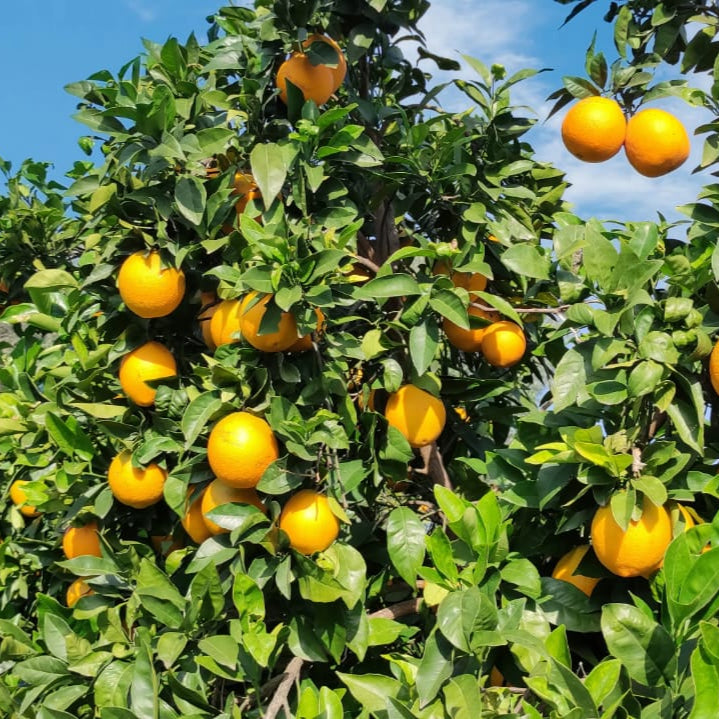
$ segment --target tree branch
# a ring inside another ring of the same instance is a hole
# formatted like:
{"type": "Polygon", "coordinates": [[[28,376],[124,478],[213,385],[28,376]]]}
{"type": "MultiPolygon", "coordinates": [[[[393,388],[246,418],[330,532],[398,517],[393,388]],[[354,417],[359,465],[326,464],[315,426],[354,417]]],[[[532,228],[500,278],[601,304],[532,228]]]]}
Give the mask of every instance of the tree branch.
{"type": "Polygon", "coordinates": [[[288,703],[288,699],[289,693],[292,687],[299,679],[305,660],[299,657],[294,657],[287,665],[282,675],[274,679],[280,679],[272,699],[264,715],[264,719],[276,719],[281,709],[284,709],[285,713],[286,719],[290,719],[291,713],[288,703]]]}
{"type": "Polygon", "coordinates": [[[414,598],[397,603],[376,611],[369,614],[369,618],[380,618],[397,619],[402,617],[419,613],[420,606],[423,601],[423,598],[414,598]]]}
{"type": "Polygon", "coordinates": [[[432,442],[430,445],[420,448],[420,453],[424,462],[424,467],[420,471],[432,478],[434,484],[439,484],[452,491],[452,483],[444,465],[442,456],[438,449],[436,442],[432,442]]]}

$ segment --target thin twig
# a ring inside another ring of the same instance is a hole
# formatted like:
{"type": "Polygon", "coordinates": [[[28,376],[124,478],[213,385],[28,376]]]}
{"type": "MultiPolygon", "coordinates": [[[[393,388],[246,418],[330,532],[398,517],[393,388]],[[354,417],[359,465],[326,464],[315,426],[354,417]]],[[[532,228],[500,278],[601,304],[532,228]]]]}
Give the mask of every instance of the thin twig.
{"type": "Polygon", "coordinates": [[[435,441],[429,445],[425,446],[420,449],[420,453],[424,462],[424,472],[433,479],[434,484],[439,484],[452,491],[452,483],[444,465],[443,459],[435,441]]]}
{"type": "Polygon", "coordinates": [[[294,657],[287,665],[271,701],[264,716],[264,719],[276,719],[281,709],[285,709],[286,718],[290,719],[290,712],[288,704],[288,699],[289,693],[292,687],[299,679],[305,660],[299,657],[294,657]]]}
{"type": "Polygon", "coordinates": [[[642,452],[640,447],[634,444],[631,451],[633,460],[632,463],[632,473],[635,478],[640,476],[643,470],[646,465],[642,460],[642,452]]]}
{"type": "Polygon", "coordinates": [[[412,598],[392,605],[368,614],[369,618],[378,618],[397,619],[402,617],[419,613],[420,608],[423,601],[422,598],[412,598]]]}
{"type": "Polygon", "coordinates": [[[363,256],[359,255],[354,255],[355,262],[364,266],[371,270],[376,275],[380,268],[376,263],[369,259],[363,256]]]}

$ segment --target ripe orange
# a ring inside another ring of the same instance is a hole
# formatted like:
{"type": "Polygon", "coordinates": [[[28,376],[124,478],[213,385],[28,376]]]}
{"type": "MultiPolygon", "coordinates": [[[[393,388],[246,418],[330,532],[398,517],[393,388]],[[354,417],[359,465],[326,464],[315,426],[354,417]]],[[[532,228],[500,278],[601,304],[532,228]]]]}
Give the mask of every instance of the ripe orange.
{"type": "Polygon", "coordinates": [[[672,539],[672,524],[670,515],[664,506],[658,507],[645,498],[643,505],[643,512],[639,521],[631,521],[625,532],[615,521],[609,504],[597,510],[591,523],[591,541],[595,554],[601,563],[614,574],[623,577],[643,576],[652,571],[661,561],[668,546],[672,539]]]}
{"type": "MultiPolygon", "coordinates": [[[[445,317],[443,320],[443,328],[450,343],[456,348],[466,352],[476,352],[480,350],[483,337],[488,326],[466,329],[462,328],[445,317]]],[[[470,316],[478,317],[495,323],[499,318],[498,313],[488,312],[476,307],[470,306],[468,312],[470,316]]]]}
{"type": "Polygon", "coordinates": [[[461,287],[468,291],[471,297],[476,297],[476,293],[484,291],[487,285],[487,278],[483,275],[479,273],[463,272],[450,271],[448,263],[444,260],[440,260],[435,263],[432,271],[434,275],[440,274],[449,275],[451,280],[455,287],[461,287]]]}
{"type": "Polygon", "coordinates": [[[69,608],[72,608],[82,597],[94,594],[93,590],[83,579],[77,578],[68,588],[66,594],[66,603],[69,608]]]}
{"type": "Polygon", "coordinates": [[[242,336],[248,343],[260,351],[269,352],[287,351],[298,339],[298,333],[296,321],[293,315],[288,312],[282,312],[277,330],[269,333],[260,334],[260,326],[266,311],[266,306],[273,296],[269,294],[265,295],[258,301],[252,304],[258,293],[253,290],[243,298],[239,309],[240,325],[242,336]]]}
{"type": "Polygon", "coordinates": [[[505,680],[503,674],[498,670],[496,666],[492,666],[489,677],[489,686],[496,687],[501,687],[505,685],[505,680]]]}
{"type": "Polygon", "coordinates": [[[178,307],[184,295],[185,289],[185,277],[183,271],[170,267],[163,267],[159,252],[153,251],[149,252],[139,251],[129,256],[122,264],[118,275],[117,286],[124,303],[134,313],[143,318],[157,318],[167,316],[178,307]]]}
{"type": "Polygon", "coordinates": [[[98,533],[98,526],[95,522],[91,522],[83,526],[73,527],[68,527],[63,536],[62,543],[63,552],[68,560],[79,556],[91,556],[102,557],[100,541],[98,533]]]}
{"type": "Polygon", "coordinates": [[[563,121],[561,131],[564,143],[569,152],[581,160],[592,163],[605,161],[617,154],[624,143],[627,125],[623,111],[617,102],[611,98],[592,96],[580,100],[569,109],[563,121]]]}
{"type": "Polygon", "coordinates": [[[171,352],[161,343],[154,341],[150,341],[131,351],[122,358],[119,373],[119,381],[124,392],[135,404],[145,407],[152,405],[155,399],[157,389],[147,384],[148,381],[177,377],[177,368],[175,360],[171,352]]]}
{"type": "Polygon", "coordinates": [[[203,339],[208,348],[214,351],[217,346],[212,339],[211,326],[211,319],[215,313],[219,305],[217,302],[217,295],[213,292],[200,292],[201,307],[198,319],[203,339]]]}
{"type": "Polygon", "coordinates": [[[132,466],[131,452],[122,450],[111,462],[108,472],[108,483],[115,498],[122,503],[137,509],[144,508],[156,503],[163,497],[164,484],[167,477],[166,471],[153,462],[142,468],[132,466]]]}
{"type": "Polygon", "coordinates": [[[332,73],[333,79],[332,93],[336,92],[338,88],[343,84],[347,71],[347,63],[344,55],[340,47],[335,40],[327,36],[318,34],[312,34],[307,38],[303,44],[303,48],[308,49],[314,42],[322,42],[331,46],[337,54],[337,63],[336,67],[327,66],[332,73]]]}
{"type": "MultiPolygon", "coordinates": [[[[313,341],[312,332],[299,338],[289,347],[287,351],[295,353],[311,350],[313,345],[313,341]]],[[[325,321],[325,316],[319,308],[314,308],[317,320],[316,329],[314,334],[319,335],[323,329],[325,321]]]]}
{"type": "Polygon", "coordinates": [[[413,385],[409,384],[403,386],[396,392],[390,394],[385,409],[385,415],[389,424],[399,430],[413,447],[420,447],[430,444],[438,438],[444,427],[446,420],[446,411],[442,401],[429,393],[413,385]]]}
{"type": "Polygon", "coordinates": [[[465,423],[469,421],[469,415],[467,411],[464,407],[459,406],[453,408],[457,416],[459,417],[460,421],[465,423]]]}
{"type": "Polygon", "coordinates": [[[213,344],[218,347],[224,344],[230,344],[239,341],[240,325],[240,301],[236,299],[231,300],[224,300],[216,306],[209,322],[210,330],[210,336],[213,344]]]}
{"type": "Polygon", "coordinates": [[[332,512],[327,497],[313,490],[305,489],[293,494],[283,508],[279,520],[279,528],[288,535],[291,547],[301,553],[307,555],[327,549],[335,540],[339,534],[340,524],[338,519],[332,512]]]}
{"type": "Polygon", "coordinates": [[[708,370],[709,368],[709,376],[712,387],[717,394],[719,394],[719,339],[715,344],[710,356],[708,370]]]}
{"type": "Polygon", "coordinates": [[[14,505],[18,506],[19,510],[25,517],[32,518],[40,516],[40,514],[34,506],[27,504],[27,496],[23,488],[29,482],[26,480],[15,480],[12,484],[9,492],[11,500],[14,505]]]}
{"type": "MultiPolygon", "coordinates": [[[[186,532],[195,543],[201,544],[212,535],[204,520],[201,506],[204,490],[203,492],[192,501],[186,508],[185,513],[181,520],[181,524],[186,532]]],[[[188,490],[188,499],[192,491],[188,490]]]]}
{"type": "Polygon", "coordinates": [[[313,66],[306,54],[295,52],[281,64],[276,77],[276,85],[280,91],[280,97],[286,105],[288,101],[287,88],[288,81],[301,91],[305,101],[312,100],[319,106],[327,102],[334,91],[335,76],[332,68],[321,64],[313,66]]]}
{"type": "Polygon", "coordinates": [[[247,173],[238,172],[235,173],[233,184],[234,188],[232,194],[240,196],[235,206],[236,211],[238,215],[242,214],[250,201],[258,200],[263,196],[256,184],[252,175],[247,173]]]}
{"type": "Polygon", "coordinates": [[[512,366],[521,360],[526,350],[526,341],[523,329],[513,322],[504,320],[495,322],[485,329],[481,342],[481,351],[489,364],[496,367],[506,368],[512,366]]]}
{"type": "Polygon", "coordinates": [[[589,545],[581,545],[574,548],[561,557],[557,563],[551,577],[556,579],[565,581],[573,585],[590,597],[596,585],[599,581],[599,578],[588,577],[584,575],[575,574],[575,570],[579,565],[589,549],[589,545]]]}
{"type": "Polygon", "coordinates": [[[648,177],[657,177],[668,173],[676,169],[686,161],[690,152],[690,142],[689,137],[682,123],[673,115],[661,109],[651,108],[642,110],[630,118],[627,124],[626,137],[624,144],[626,156],[630,164],[641,174],[648,177]]]}
{"type": "Polygon", "coordinates": [[[213,534],[229,532],[206,516],[211,510],[224,504],[232,503],[251,504],[263,512],[267,510],[254,489],[243,489],[230,486],[219,479],[214,479],[206,488],[202,495],[201,508],[203,519],[209,531],[213,534]]]}
{"type": "Polygon", "coordinates": [[[269,465],[279,457],[279,450],[276,438],[269,425],[264,419],[243,411],[228,414],[213,427],[208,440],[207,449],[208,462],[216,476],[230,486],[240,488],[248,488],[255,487],[269,465]]]}

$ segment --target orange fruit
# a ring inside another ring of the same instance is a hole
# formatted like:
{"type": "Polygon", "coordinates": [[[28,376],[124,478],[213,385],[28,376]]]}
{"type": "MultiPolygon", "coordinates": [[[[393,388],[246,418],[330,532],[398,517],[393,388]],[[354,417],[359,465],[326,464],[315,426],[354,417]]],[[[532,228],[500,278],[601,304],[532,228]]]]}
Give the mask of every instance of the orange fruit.
{"type": "Polygon", "coordinates": [[[307,555],[327,549],[335,540],[339,534],[340,524],[338,519],[332,512],[327,497],[313,490],[305,489],[293,494],[284,506],[279,519],[279,528],[288,535],[291,547],[301,553],[307,555]]]}
{"type": "Polygon", "coordinates": [[[401,387],[395,392],[390,394],[385,409],[385,416],[389,424],[399,430],[405,437],[411,446],[418,448],[434,442],[442,432],[446,421],[446,411],[443,402],[429,393],[413,385],[409,384],[401,387]]]}
{"type": "Polygon", "coordinates": [[[561,131],[563,141],[568,151],[582,161],[594,163],[608,160],[619,152],[624,142],[627,129],[627,122],[621,107],[614,99],[597,96],[592,96],[580,100],[569,109],[563,121],[561,131]]]}
{"type": "Polygon", "coordinates": [[[233,503],[249,504],[255,506],[262,512],[266,512],[266,508],[253,488],[243,489],[231,486],[216,478],[206,488],[202,495],[201,508],[204,521],[209,531],[213,534],[230,532],[213,521],[206,516],[211,510],[224,504],[233,503]]]}
{"type": "Polygon", "coordinates": [[[454,408],[455,414],[459,417],[460,421],[465,422],[465,423],[469,421],[469,416],[467,410],[463,407],[459,406],[454,408]]]}
{"type": "Polygon", "coordinates": [[[625,152],[629,163],[641,174],[648,177],[658,177],[675,170],[686,161],[690,152],[690,142],[689,137],[682,123],[671,113],[655,108],[648,108],[640,111],[630,118],[627,124],[626,137],[624,142],[625,152]]]}
{"type": "Polygon", "coordinates": [[[151,535],[150,540],[152,545],[156,552],[166,557],[172,552],[183,548],[183,544],[181,540],[177,539],[171,535],[151,535]]]}
{"type": "MultiPolygon", "coordinates": [[[[195,543],[201,544],[212,535],[205,522],[202,511],[202,499],[205,490],[190,503],[186,507],[185,513],[181,520],[181,524],[186,532],[195,543]]],[[[192,490],[188,490],[188,498],[192,492],[192,490]]]]}
{"type": "Polygon", "coordinates": [[[126,306],[134,313],[143,318],[157,318],[167,316],[178,307],[184,295],[185,289],[185,277],[183,271],[170,267],[163,267],[159,252],[153,251],[149,252],[139,251],[129,256],[121,266],[117,281],[118,290],[126,306]]]}
{"type": "Polygon", "coordinates": [[[150,341],[131,351],[122,358],[119,371],[119,380],[124,393],[136,404],[144,407],[151,406],[154,402],[157,389],[147,384],[148,381],[177,377],[177,368],[175,360],[171,352],[161,343],[154,341],[150,341]]]}
{"type": "Polygon", "coordinates": [[[579,589],[589,597],[600,579],[574,573],[589,549],[589,545],[581,545],[574,548],[561,557],[557,563],[551,577],[556,579],[568,582],[579,589]]]}
{"type": "Polygon", "coordinates": [[[715,344],[710,355],[708,368],[709,370],[709,374],[710,382],[715,393],[719,394],[719,339],[715,344]]]}
{"type": "Polygon", "coordinates": [[[153,462],[142,468],[133,466],[130,451],[122,451],[111,462],[108,472],[108,483],[115,498],[122,503],[137,509],[148,507],[158,502],[163,496],[164,483],[167,477],[166,471],[153,462]]]}
{"type": "Polygon", "coordinates": [[[489,677],[489,686],[496,687],[500,687],[504,686],[505,680],[503,674],[498,670],[496,666],[492,666],[489,677]]]}
{"type": "Polygon", "coordinates": [[[667,548],[672,539],[672,523],[670,515],[665,507],[657,507],[651,501],[644,499],[642,517],[636,521],[632,520],[626,531],[622,530],[613,517],[610,505],[600,507],[595,514],[591,526],[591,543],[597,558],[611,572],[622,577],[644,576],[654,570],[662,559],[667,548]]]}
{"type": "Polygon", "coordinates": [[[82,597],[94,594],[93,590],[83,579],[77,578],[68,588],[66,594],[66,603],[69,608],[72,608],[82,597]]]}
{"type": "Polygon", "coordinates": [[[213,427],[208,440],[207,453],[209,464],[217,477],[230,486],[243,489],[255,487],[270,464],[279,458],[279,450],[276,438],[268,423],[262,418],[243,411],[228,414],[213,427]]]}
{"type": "Polygon", "coordinates": [[[211,327],[211,320],[215,313],[219,305],[217,302],[217,295],[213,292],[200,292],[200,301],[201,307],[198,319],[203,339],[208,348],[213,351],[217,348],[212,338],[211,327]]]}
{"type": "Polygon", "coordinates": [[[280,97],[286,105],[288,101],[287,88],[288,81],[302,92],[305,101],[312,100],[319,106],[327,102],[334,91],[335,76],[332,68],[321,64],[313,66],[306,54],[295,52],[281,64],[276,77],[276,85],[280,91],[280,97]]]}
{"type": "MultiPolygon", "coordinates": [[[[455,324],[445,317],[443,320],[443,329],[450,343],[456,348],[466,352],[476,352],[480,350],[483,337],[488,326],[465,329],[455,324]]],[[[499,317],[498,313],[488,312],[476,307],[470,306],[467,313],[471,316],[478,317],[493,322],[497,321],[499,317]]]]}
{"type": "Polygon", "coordinates": [[[239,341],[240,325],[240,301],[236,299],[231,300],[224,300],[216,306],[209,322],[210,330],[210,337],[216,348],[224,344],[230,344],[239,341]]]}
{"type": "Polygon", "coordinates": [[[240,328],[242,336],[248,343],[258,350],[266,352],[275,352],[288,350],[298,339],[298,333],[296,321],[293,315],[288,312],[282,312],[280,318],[277,330],[269,333],[260,334],[260,327],[266,311],[266,306],[272,297],[271,293],[264,295],[256,302],[252,304],[258,293],[253,290],[244,297],[239,308],[240,328]]]}
{"type": "Polygon", "coordinates": [[[512,366],[521,360],[526,350],[526,339],[522,328],[512,322],[503,320],[492,324],[484,330],[481,342],[481,351],[489,364],[496,367],[506,368],[512,366]]]}
{"type": "Polygon", "coordinates": [[[68,560],[79,556],[90,556],[101,557],[102,555],[97,523],[91,522],[83,526],[68,527],[63,536],[62,543],[63,552],[68,560]]]}
{"type": "Polygon", "coordinates": [[[483,275],[479,273],[463,272],[450,271],[448,263],[444,260],[438,260],[433,267],[433,275],[442,274],[449,275],[451,280],[455,287],[461,287],[468,291],[471,297],[475,297],[477,292],[484,291],[487,285],[487,278],[483,275]]]}
{"type": "Polygon", "coordinates": [[[347,71],[347,63],[344,55],[340,47],[335,40],[327,36],[318,34],[312,34],[303,42],[303,47],[306,51],[314,42],[322,42],[331,46],[337,54],[337,67],[326,66],[331,72],[333,77],[332,94],[343,84],[347,71]]]}
{"type": "MultiPolygon", "coordinates": [[[[313,341],[312,332],[299,338],[289,347],[287,351],[295,353],[311,350],[313,346],[313,341]]],[[[325,321],[325,316],[319,308],[314,309],[317,320],[315,334],[319,335],[322,331],[325,321]]]]}
{"type": "Polygon", "coordinates": [[[11,500],[19,509],[22,514],[27,517],[32,518],[40,516],[40,514],[34,506],[27,504],[27,497],[23,488],[29,482],[26,480],[15,480],[12,484],[9,492],[11,500]]]}
{"type": "Polygon", "coordinates": [[[234,188],[232,194],[240,196],[235,206],[236,211],[238,215],[242,214],[249,202],[260,199],[262,195],[257,186],[252,175],[247,173],[238,172],[235,173],[233,184],[234,188]]]}

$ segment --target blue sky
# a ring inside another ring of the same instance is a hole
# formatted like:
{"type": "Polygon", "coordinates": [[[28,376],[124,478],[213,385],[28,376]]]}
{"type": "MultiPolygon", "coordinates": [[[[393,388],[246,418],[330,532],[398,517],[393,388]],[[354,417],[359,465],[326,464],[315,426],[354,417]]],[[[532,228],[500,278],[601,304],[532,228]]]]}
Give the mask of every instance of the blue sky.
{"type": "MultiPolygon", "coordinates": [[[[161,43],[172,35],[183,41],[192,30],[204,42],[206,26],[205,17],[221,5],[215,0],[115,0],[108,2],[84,0],[25,0],[19,3],[4,3],[0,13],[0,72],[5,101],[0,112],[0,156],[16,165],[26,157],[53,162],[58,179],[82,155],[76,143],[85,129],[71,119],[76,100],[64,92],[63,85],[85,78],[101,68],[115,71],[142,51],[141,37],[161,43]]],[[[568,8],[550,0],[434,0],[423,25],[431,51],[457,58],[460,52],[477,57],[487,64],[502,62],[511,72],[524,67],[548,67],[554,69],[518,86],[514,100],[532,106],[541,122],[547,117],[546,95],[561,85],[562,74],[583,74],[584,54],[594,31],[598,30],[598,46],[605,50],[610,61],[615,58],[609,26],[600,19],[607,2],[601,2],[562,28],[568,8]]],[[[684,167],[662,180],[646,180],[632,171],[621,154],[603,165],[586,165],[575,160],[563,148],[560,137],[561,114],[532,131],[531,140],[540,159],[551,161],[566,171],[573,186],[567,195],[580,215],[622,219],[655,219],[657,210],[676,218],[673,206],[694,200],[699,185],[709,181],[689,174],[701,150],[701,140],[695,140],[693,157],[684,167]]],[[[704,117],[680,103],[669,104],[691,128],[700,124],[704,117]]]]}

